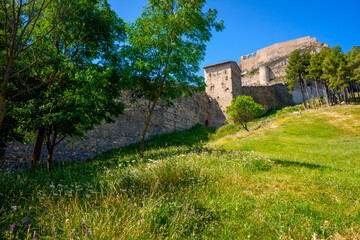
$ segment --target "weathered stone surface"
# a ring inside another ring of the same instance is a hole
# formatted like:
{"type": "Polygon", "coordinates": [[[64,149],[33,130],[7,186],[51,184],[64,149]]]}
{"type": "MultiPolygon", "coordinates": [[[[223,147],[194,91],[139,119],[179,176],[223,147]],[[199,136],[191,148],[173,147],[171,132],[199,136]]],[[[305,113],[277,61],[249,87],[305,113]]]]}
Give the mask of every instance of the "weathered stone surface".
{"type": "Polygon", "coordinates": [[[242,87],[241,95],[245,95],[253,97],[254,101],[260,104],[267,110],[276,108],[280,108],[293,105],[294,103],[291,95],[288,90],[287,86],[281,83],[277,83],[279,84],[275,84],[267,86],[250,86],[242,87]]]}
{"type": "MultiPolygon", "coordinates": [[[[86,133],[84,139],[68,139],[58,146],[54,156],[55,161],[71,159],[85,160],[93,157],[97,154],[108,150],[117,148],[134,143],[139,142],[145,122],[147,101],[140,99],[135,103],[131,103],[125,92],[123,100],[126,106],[124,114],[117,118],[115,124],[105,124],[98,126],[92,131],[86,133]]],[[[199,123],[203,124],[222,125],[225,120],[215,101],[210,100],[206,93],[198,93],[191,97],[180,98],[174,101],[174,106],[168,106],[165,102],[160,102],[156,107],[147,134],[147,138],[154,135],[164,133],[171,132],[175,130],[183,130],[188,129],[199,123]]],[[[6,160],[11,161],[23,159],[24,162],[30,162],[33,148],[31,143],[26,145],[18,143],[11,143],[7,149],[6,160]]],[[[43,161],[46,159],[47,151],[44,146],[41,158],[43,161]]]]}
{"type": "Polygon", "coordinates": [[[308,36],[301,38],[287,41],[274,44],[265,48],[257,50],[255,53],[252,53],[245,56],[242,56],[239,62],[239,66],[242,72],[249,72],[253,69],[258,68],[266,63],[268,63],[289,55],[296,49],[304,49],[309,47],[313,47],[313,51],[320,51],[323,47],[328,45],[316,41],[316,38],[311,38],[308,36]]]}
{"type": "Polygon", "coordinates": [[[211,109],[215,109],[220,108],[222,113],[215,112],[210,119],[212,125],[218,127],[224,124],[226,108],[231,105],[231,100],[235,97],[239,95],[241,91],[241,72],[236,62],[231,61],[204,67],[205,80],[206,84],[206,92],[211,100],[213,105],[211,109]]]}

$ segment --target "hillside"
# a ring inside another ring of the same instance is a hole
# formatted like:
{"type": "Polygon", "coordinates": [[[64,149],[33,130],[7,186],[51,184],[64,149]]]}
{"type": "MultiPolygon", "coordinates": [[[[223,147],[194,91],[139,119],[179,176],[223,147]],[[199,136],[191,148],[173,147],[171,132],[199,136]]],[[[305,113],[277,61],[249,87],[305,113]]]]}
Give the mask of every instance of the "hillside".
{"type": "Polygon", "coordinates": [[[0,239],[51,239],[55,237],[62,239],[360,239],[360,170],[360,106],[345,106],[313,111],[281,111],[252,123],[252,131],[248,133],[233,126],[226,126],[214,133],[214,129],[198,126],[190,130],[159,136],[148,142],[144,160],[137,160],[137,145],[109,152],[85,163],[60,163],[49,176],[43,168],[38,172],[0,173],[0,217],[0,239]]]}

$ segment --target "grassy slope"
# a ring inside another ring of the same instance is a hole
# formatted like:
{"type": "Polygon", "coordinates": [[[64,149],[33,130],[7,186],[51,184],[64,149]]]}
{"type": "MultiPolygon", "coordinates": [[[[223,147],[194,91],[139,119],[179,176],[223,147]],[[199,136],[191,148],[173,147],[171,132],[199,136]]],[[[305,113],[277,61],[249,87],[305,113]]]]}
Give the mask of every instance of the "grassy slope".
{"type": "Polygon", "coordinates": [[[262,127],[250,133],[241,132],[218,139],[224,132],[235,131],[237,127],[227,126],[209,137],[211,130],[200,126],[190,130],[157,137],[148,144],[144,161],[137,161],[137,145],[111,152],[85,163],[64,163],[55,167],[50,176],[42,168],[38,173],[1,174],[0,193],[0,238],[39,239],[52,239],[56,236],[62,239],[245,239],[310,239],[314,237],[326,239],[360,239],[360,174],[359,170],[360,107],[350,106],[320,110],[316,112],[289,113],[285,115],[253,124],[253,128],[262,127]],[[269,157],[265,157],[251,151],[259,152],[269,157]]]}
{"type": "MultiPolygon", "coordinates": [[[[296,232],[296,228],[304,228],[305,232],[308,224],[317,222],[319,229],[325,229],[332,228],[332,234],[322,236],[325,237],[335,236],[336,229],[347,221],[357,227],[356,239],[360,238],[359,231],[360,222],[359,205],[360,189],[359,185],[360,177],[360,106],[350,106],[346,107],[337,107],[316,111],[298,112],[281,116],[272,121],[261,128],[249,133],[242,131],[219,139],[208,144],[211,148],[216,149],[254,151],[265,155],[275,162],[277,168],[270,171],[252,175],[246,180],[251,183],[237,189],[248,192],[262,204],[263,211],[273,216],[279,211],[279,215],[284,215],[296,222],[288,231],[296,232]],[[272,199],[275,193],[276,197],[272,199]]],[[[310,238],[309,232],[304,235],[300,233],[291,235],[297,239],[310,238]]]]}
{"type": "Polygon", "coordinates": [[[227,136],[214,143],[209,144],[217,148],[224,148],[227,150],[236,150],[255,151],[266,155],[276,160],[290,163],[294,161],[299,162],[350,170],[360,170],[360,107],[350,106],[348,107],[337,107],[316,111],[298,112],[279,117],[264,127],[249,133],[242,131],[235,135],[227,136]]]}

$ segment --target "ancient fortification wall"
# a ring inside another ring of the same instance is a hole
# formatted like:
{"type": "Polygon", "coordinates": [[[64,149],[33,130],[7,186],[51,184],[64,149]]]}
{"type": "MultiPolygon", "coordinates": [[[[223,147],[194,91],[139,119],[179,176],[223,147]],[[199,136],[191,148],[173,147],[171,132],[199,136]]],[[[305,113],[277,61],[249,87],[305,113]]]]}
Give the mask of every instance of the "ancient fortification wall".
{"type": "Polygon", "coordinates": [[[242,87],[242,91],[241,94],[253,97],[254,101],[261,104],[266,110],[277,108],[280,108],[293,105],[294,103],[291,95],[288,90],[287,86],[281,83],[267,86],[246,86],[242,87]]]}
{"type": "Polygon", "coordinates": [[[242,56],[239,62],[239,66],[242,72],[246,71],[248,72],[255,68],[257,68],[264,63],[273,61],[274,60],[291,54],[295,49],[304,48],[313,45],[317,44],[316,38],[312,38],[308,37],[305,37],[293,40],[277,43],[268,47],[259,50],[254,53],[249,54],[245,56],[242,56]]]}
{"type": "MultiPolygon", "coordinates": [[[[242,57],[238,65],[235,61],[230,61],[204,67],[206,87],[206,91],[190,97],[176,99],[173,106],[168,106],[164,103],[159,103],[156,107],[147,135],[148,137],[158,134],[170,132],[176,130],[182,130],[190,128],[198,123],[211,126],[219,127],[223,125],[226,118],[226,109],[231,103],[232,99],[240,95],[252,96],[256,102],[264,106],[266,110],[288,106],[294,104],[293,97],[289,93],[287,87],[279,81],[284,75],[287,62],[286,56],[290,55],[293,50],[309,46],[318,45],[315,38],[307,37],[280,43],[259,50],[255,53],[242,57]],[[259,69],[242,77],[242,70],[259,69]],[[266,66],[269,61],[273,61],[272,65],[266,66]]],[[[54,156],[54,160],[79,159],[86,159],[102,152],[134,143],[139,142],[145,121],[146,113],[146,100],[139,100],[135,103],[130,103],[126,93],[122,100],[126,106],[125,113],[117,119],[115,124],[104,124],[87,133],[85,139],[68,139],[61,144],[54,156]]],[[[32,154],[33,146],[16,143],[12,143],[8,148],[5,159],[10,160],[16,160],[29,161],[32,154]]],[[[294,99],[297,104],[300,98],[298,92],[294,91],[294,99]]],[[[44,146],[42,160],[46,157],[46,150],[44,146]]]]}
{"type": "MultiPolygon", "coordinates": [[[[98,153],[128,145],[134,143],[139,142],[145,121],[146,113],[146,107],[147,101],[141,100],[135,103],[130,103],[125,93],[123,100],[126,106],[124,114],[117,118],[115,124],[104,124],[100,126],[96,126],[94,130],[85,134],[85,139],[67,139],[58,147],[54,155],[54,160],[79,159],[84,160],[90,157],[94,157],[98,153]]],[[[180,98],[174,101],[174,106],[168,106],[163,101],[157,105],[152,118],[152,121],[147,133],[148,137],[158,134],[180,130],[188,129],[199,123],[202,124],[211,124],[215,126],[220,126],[224,124],[225,118],[215,101],[210,101],[206,93],[202,92],[194,95],[193,97],[180,98]]],[[[33,149],[33,144],[26,144],[12,143],[7,149],[7,153],[4,159],[13,160],[30,161],[33,149]]],[[[43,146],[43,155],[40,157],[44,160],[46,159],[47,151],[43,146]]]]}

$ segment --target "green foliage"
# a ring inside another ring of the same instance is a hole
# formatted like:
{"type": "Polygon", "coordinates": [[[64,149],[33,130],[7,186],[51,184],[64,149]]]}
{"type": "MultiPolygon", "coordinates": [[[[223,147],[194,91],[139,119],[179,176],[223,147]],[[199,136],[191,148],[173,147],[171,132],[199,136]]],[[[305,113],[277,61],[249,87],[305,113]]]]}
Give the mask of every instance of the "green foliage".
{"type": "MultiPolygon", "coordinates": [[[[40,58],[46,48],[47,56],[28,71],[26,76],[20,76],[19,81],[14,81],[10,84],[9,92],[16,96],[9,105],[13,109],[12,114],[17,114],[21,124],[20,128],[25,133],[30,133],[29,137],[35,135],[42,126],[46,129],[46,138],[49,154],[53,152],[55,145],[68,136],[74,137],[82,136],[84,132],[91,130],[104,121],[109,123],[114,121],[113,117],[123,113],[124,106],[121,102],[116,100],[120,95],[121,88],[119,67],[121,60],[118,56],[119,44],[125,40],[125,27],[123,22],[110,7],[106,0],[91,0],[58,2],[54,1],[44,10],[44,14],[48,14],[55,8],[61,9],[67,6],[71,6],[66,16],[66,21],[60,21],[59,15],[55,14],[40,20],[34,34],[44,35],[50,22],[61,22],[52,32],[55,35],[50,35],[41,39],[41,47],[34,45],[32,54],[40,58]],[[22,93],[23,88],[38,86],[31,91],[22,93]],[[22,77],[30,80],[23,81],[22,77]],[[30,86],[23,86],[23,82],[30,86]]],[[[40,138],[40,144],[45,140],[40,138]]]]}
{"type": "Polygon", "coordinates": [[[348,59],[349,65],[351,72],[351,79],[359,84],[360,84],[360,46],[354,46],[351,50],[348,55],[348,59]]]}
{"type": "Polygon", "coordinates": [[[203,90],[205,86],[203,77],[197,76],[200,62],[204,59],[206,46],[212,35],[211,30],[215,28],[218,32],[224,28],[222,21],[216,22],[217,11],[210,9],[206,12],[202,12],[206,2],[205,0],[172,0],[168,1],[160,0],[151,0],[144,10],[141,17],[135,23],[127,25],[127,32],[128,36],[127,43],[129,44],[123,47],[123,56],[128,60],[123,69],[125,85],[130,93],[133,100],[140,98],[144,98],[149,101],[147,108],[147,114],[145,123],[141,138],[140,153],[140,157],[142,157],[147,129],[150,123],[155,107],[160,99],[172,105],[172,100],[181,96],[191,95],[195,92],[203,90]]]}
{"type": "Polygon", "coordinates": [[[347,64],[345,55],[342,51],[340,46],[337,46],[328,51],[322,65],[322,69],[323,73],[322,78],[326,79],[330,89],[336,89],[339,87],[347,87],[346,80],[346,78],[349,72],[347,68],[347,64]]]}
{"type": "Polygon", "coordinates": [[[248,127],[247,126],[248,122],[261,115],[265,111],[263,107],[259,104],[255,102],[254,103],[253,97],[241,95],[243,96],[239,96],[235,99],[232,99],[232,101],[231,106],[230,106],[226,109],[226,113],[228,116],[228,121],[236,124],[240,124],[245,129],[248,131],[248,127]]]}
{"type": "Polygon", "coordinates": [[[305,76],[306,72],[305,71],[306,68],[309,63],[309,56],[311,56],[307,53],[301,54],[301,51],[297,49],[293,51],[289,59],[288,64],[286,70],[286,77],[285,75],[286,80],[285,82],[290,90],[290,92],[292,91],[297,83],[303,84],[303,80],[305,76]]]}
{"type": "Polygon", "coordinates": [[[205,43],[209,41],[212,35],[211,30],[213,27],[220,31],[223,27],[222,21],[216,22],[217,11],[211,9],[206,12],[202,11],[206,1],[204,0],[188,1],[159,1],[149,1],[149,5],[145,7],[142,17],[134,23],[127,26],[128,41],[128,46],[124,46],[124,56],[128,58],[129,64],[127,69],[128,73],[128,80],[127,85],[131,91],[134,98],[143,97],[153,102],[160,92],[160,99],[169,101],[184,94],[190,94],[194,91],[203,90],[204,86],[203,78],[196,75],[199,69],[200,62],[204,59],[206,46],[205,43]],[[199,88],[189,87],[189,85],[200,87],[199,88]]]}
{"type": "Polygon", "coordinates": [[[312,55],[310,61],[310,63],[306,70],[307,74],[306,77],[309,78],[313,78],[317,80],[319,80],[322,78],[323,72],[322,65],[327,53],[329,50],[329,48],[324,48],[319,52],[317,52],[312,55]]]}

